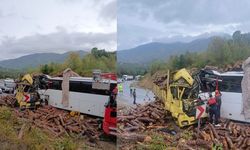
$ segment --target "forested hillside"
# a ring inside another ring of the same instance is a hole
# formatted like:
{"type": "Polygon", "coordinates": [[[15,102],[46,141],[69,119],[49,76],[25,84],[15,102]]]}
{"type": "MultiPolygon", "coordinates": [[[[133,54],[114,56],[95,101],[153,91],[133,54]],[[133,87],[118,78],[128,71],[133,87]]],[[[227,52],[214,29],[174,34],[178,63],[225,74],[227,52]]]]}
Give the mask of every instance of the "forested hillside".
{"type": "Polygon", "coordinates": [[[203,52],[187,52],[184,54],[172,56],[165,62],[156,61],[151,64],[149,68],[149,72],[152,74],[159,70],[169,69],[174,70],[180,69],[183,68],[202,68],[206,66],[206,65],[210,65],[219,67],[223,67],[227,65],[234,64],[235,62],[244,60],[249,57],[250,57],[250,33],[242,33],[239,31],[235,31],[237,32],[234,32],[231,39],[227,39],[219,37],[215,37],[209,44],[207,50],[203,52]]]}
{"type": "Polygon", "coordinates": [[[19,70],[9,69],[4,68],[0,67],[0,79],[5,78],[17,78],[21,73],[22,75],[22,71],[19,70]]]}
{"type": "Polygon", "coordinates": [[[92,73],[93,69],[99,69],[103,72],[111,72],[115,73],[116,71],[116,53],[114,52],[108,52],[104,50],[98,50],[97,48],[93,48],[90,53],[82,57],[77,53],[71,52],[68,57],[64,62],[65,63],[51,63],[43,65],[42,65],[37,69],[31,69],[30,72],[40,72],[46,74],[55,75],[62,72],[64,69],[69,68],[76,72],[80,75],[85,76],[92,76],[92,73]]]}
{"type": "MultiPolygon", "coordinates": [[[[47,64],[52,62],[57,63],[63,63],[64,61],[68,56],[70,52],[66,52],[61,54],[57,53],[36,53],[23,56],[22,56],[18,58],[4,60],[0,61],[0,66],[4,68],[14,69],[19,70],[23,70],[23,69],[39,67],[39,65],[43,64],[47,64]]],[[[78,54],[82,57],[88,53],[85,51],[80,50],[78,51],[71,51],[78,54]]]]}
{"type": "Polygon", "coordinates": [[[166,43],[154,42],[149,43],[138,46],[137,47],[125,50],[118,50],[117,53],[118,63],[131,63],[144,64],[148,64],[156,60],[164,60],[168,59],[171,55],[175,55],[182,54],[188,51],[191,52],[198,52],[205,51],[207,48],[212,38],[210,37],[208,38],[204,38],[195,40],[187,43],[181,42],[166,43]]]}

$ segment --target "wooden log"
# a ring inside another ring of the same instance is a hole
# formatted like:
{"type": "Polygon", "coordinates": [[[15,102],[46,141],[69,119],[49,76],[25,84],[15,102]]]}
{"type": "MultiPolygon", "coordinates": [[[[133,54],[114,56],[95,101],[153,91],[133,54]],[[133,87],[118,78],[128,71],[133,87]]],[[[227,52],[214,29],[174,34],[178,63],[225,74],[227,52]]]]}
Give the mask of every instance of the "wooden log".
{"type": "Polygon", "coordinates": [[[20,130],[18,135],[18,139],[22,139],[23,135],[24,135],[24,131],[26,124],[23,124],[20,130]]]}
{"type": "Polygon", "coordinates": [[[61,114],[59,114],[60,121],[62,126],[66,126],[65,125],[63,118],[61,114]]]}
{"type": "Polygon", "coordinates": [[[210,125],[209,123],[209,126],[212,131],[215,138],[219,140],[220,138],[217,132],[211,123],[210,125]]]}
{"type": "Polygon", "coordinates": [[[127,126],[131,127],[136,126],[138,125],[133,124],[133,125],[127,122],[126,125],[127,126]]]}
{"type": "Polygon", "coordinates": [[[209,134],[210,136],[212,141],[214,141],[214,135],[212,129],[209,130],[209,134]]]}
{"type": "Polygon", "coordinates": [[[124,128],[124,131],[128,132],[129,130],[129,132],[134,131],[139,129],[139,127],[137,126],[132,126],[134,127],[130,127],[124,128]]]}
{"type": "Polygon", "coordinates": [[[225,136],[225,137],[227,141],[229,149],[234,149],[235,147],[233,143],[228,134],[225,136]]]}
{"type": "Polygon", "coordinates": [[[136,119],[143,122],[145,122],[150,123],[148,122],[152,122],[156,121],[148,117],[140,117],[136,119]]]}
{"type": "Polygon", "coordinates": [[[225,137],[223,137],[222,143],[225,150],[226,150],[230,149],[228,147],[227,141],[225,137]]]}
{"type": "Polygon", "coordinates": [[[249,148],[250,145],[250,138],[248,138],[246,144],[249,148]]]}
{"type": "Polygon", "coordinates": [[[134,119],[136,117],[134,116],[117,116],[117,119],[121,120],[124,119],[134,119]]]}
{"type": "Polygon", "coordinates": [[[132,141],[138,141],[143,142],[145,140],[146,136],[147,135],[132,133],[124,133],[122,134],[116,134],[118,138],[127,140],[132,141]]]}
{"type": "Polygon", "coordinates": [[[143,123],[137,119],[133,120],[138,124],[141,126],[139,127],[145,128],[145,127],[144,123],[143,123]]]}
{"type": "Polygon", "coordinates": [[[244,142],[244,138],[241,136],[237,139],[236,143],[237,141],[236,146],[236,147],[240,147],[243,143],[244,142]]]}
{"type": "Polygon", "coordinates": [[[158,119],[160,118],[160,116],[154,112],[151,113],[151,114],[153,118],[158,119]]]}

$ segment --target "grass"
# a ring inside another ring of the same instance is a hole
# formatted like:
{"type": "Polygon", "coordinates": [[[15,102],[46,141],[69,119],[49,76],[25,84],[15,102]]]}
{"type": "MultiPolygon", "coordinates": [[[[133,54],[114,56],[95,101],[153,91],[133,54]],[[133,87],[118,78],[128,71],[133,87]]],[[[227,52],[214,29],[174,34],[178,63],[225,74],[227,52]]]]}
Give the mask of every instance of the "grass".
{"type": "MultiPolygon", "coordinates": [[[[151,140],[147,142],[139,143],[136,145],[136,149],[141,150],[166,150],[170,149],[172,150],[176,149],[176,147],[178,143],[179,142],[174,140],[176,135],[164,134],[153,131],[150,132],[146,133],[146,135],[150,135],[151,139],[151,140]],[[170,140],[173,140],[173,142],[168,141],[170,140]]],[[[178,135],[179,139],[187,140],[191,140],[193,138],[193,134],[195,134],[191,131],[185,130],[179,132],[180,135],[179,136],[178,135]]],[[[169,127],[170,129],[173,127],[169,127]]]]}
{"type": "Polygon", "coordinates": [[[137,144],[136,149],[141,150],[166,150],[167,148],[166,142],[164,136],[160,134],[152,132],[153,133],[147,135],[151,135],[152,140],[149,141],[145,143],[137,144]]]}
{"type": "Polygon", "coordinates": [[[190,140],[193,139],[193,134],[195,134],[191,131],[187,130],[183,130],[181,133],[180,137],[186,140],[190,140]]]}
{"type": "Polygon", "coordinates": [[[84,149],[88,149],[88,145],[87,147],[82,140],[70,137],[65,136],[65,137],[56,138],[52,137],[47,133],[40,129],[32,126],[31,124],[26,121],[22,120],[19,118],[14,114],[12,109],[4,106],[0,107],[0,149],[12,149],[19,150],[23,149],[38,150],[42,149],[55,150],[67,150],[84,149]],[[21,128],[23,124],[25,124],[24,133],[22,138],[18,140],[18,135],[21,128]]]}

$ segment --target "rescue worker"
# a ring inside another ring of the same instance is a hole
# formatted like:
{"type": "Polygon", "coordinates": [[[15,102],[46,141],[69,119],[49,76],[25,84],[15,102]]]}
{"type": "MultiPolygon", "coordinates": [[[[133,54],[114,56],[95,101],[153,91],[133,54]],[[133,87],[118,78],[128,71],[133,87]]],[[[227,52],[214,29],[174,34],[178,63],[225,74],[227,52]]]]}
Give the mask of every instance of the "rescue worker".
{"type": "Polygon", "coordinates": [[[134,89],[133,93],[133,97],[134,99],[133,104],[136,104],[136,89],[134,89]]]}
{"type": "Polygon", "coordinates": [[[123,88],[122,84],[118,84],[118,89],[119,93],[123,93],[123,88]]]}
{"type": "Polygon", "coordinates": [[[217,126],[221,126],[218,124],[218,120],[217,107],[216,98],[213,97],[211,93],[209,96],[209,99],[207,103],[208,103],[209,109],[209,115],[210,123],[215,124],[217,126]]]}
{"type": "Polygon", "coordinates": [[[221,104],[221,95],[222,95],[220,91],[218,90],[215,91],[215,96],[217,104],[217,110],[218,120],[220,120],[220,116],[221,104]]]}

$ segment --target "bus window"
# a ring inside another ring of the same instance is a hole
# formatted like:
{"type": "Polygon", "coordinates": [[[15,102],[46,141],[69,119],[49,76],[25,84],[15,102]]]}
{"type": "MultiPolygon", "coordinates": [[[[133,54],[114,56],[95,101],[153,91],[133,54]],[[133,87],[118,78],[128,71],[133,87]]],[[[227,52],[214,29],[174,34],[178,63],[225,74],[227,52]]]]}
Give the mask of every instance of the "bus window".
{"type": "Polygon", "coordinates": [[[52,82],[51,89],[58,90],[62,90],[61,85],[62,82],[58,80],[51,80],[52,82]]]}
{"type": "Polygon", "coordinates": [[[241,82],[243,77],[241,76],[222,76],[222,82],[219,82],[219,90],[223,92],[230,92],[241,93],[242,91],[241,86],[241,82]]]}

